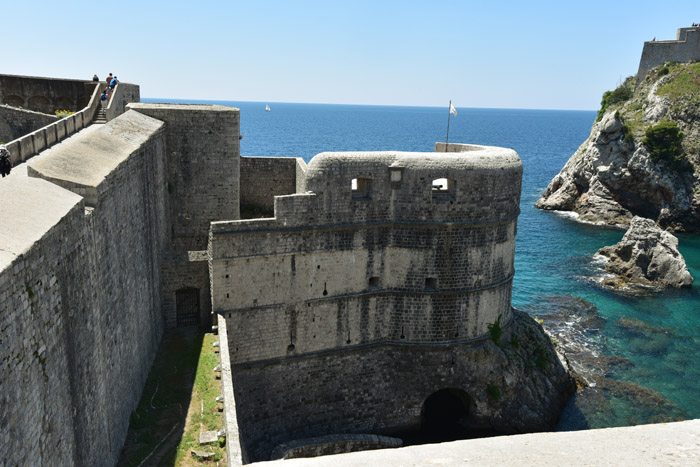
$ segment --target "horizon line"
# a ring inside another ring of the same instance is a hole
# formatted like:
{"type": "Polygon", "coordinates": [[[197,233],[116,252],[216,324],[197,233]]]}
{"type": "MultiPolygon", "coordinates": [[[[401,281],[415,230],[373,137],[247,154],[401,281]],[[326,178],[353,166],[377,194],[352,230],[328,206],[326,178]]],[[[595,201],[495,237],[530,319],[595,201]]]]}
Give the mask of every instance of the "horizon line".
{"type": "MultiPolygon", "coordinates": [[[[155,100],[162,100],[158,102],[151,103],[185,102],[200,103],[223,102],[229,102],[234,103],[238,102],[247,103],[272,104],[291,104],[314,105],[328,105],[351,106],[380,107],[410,107],[433,108],[441,108],[444,106],[428,105],[384,104],[355,104],[341,103],[319,102],[303,102],[281,101],[234,100],[216,99],[199,99],[177,98],[151,97],[141,97],[141,99],[155,100]]],[[[505,107],[479,107],[455,106],[456,109],[499,110],[534,110],[557,111],[597,112],[599,109],[585,109],[543,108],[505,107]]]]}

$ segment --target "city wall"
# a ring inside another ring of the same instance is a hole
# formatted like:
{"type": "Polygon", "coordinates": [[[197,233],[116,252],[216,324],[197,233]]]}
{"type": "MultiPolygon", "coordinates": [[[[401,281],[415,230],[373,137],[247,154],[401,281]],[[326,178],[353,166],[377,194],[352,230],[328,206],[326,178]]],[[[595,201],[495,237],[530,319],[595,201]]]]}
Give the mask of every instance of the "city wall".
{"type": "Polygon", "coordinates": [[[58,120],[58,116],[50,115],[5,105],[0,105],[0,141],[5,143],[19,138],[38,129],[46,126],[58,120]]]}
{"type": "Polygon", "coordinates": [[[76,112],[86,106],[92,94],[93,89],[96,83],[88,80],[80,80],[36,77],[9,75],[0,75],[0,104],[23,108],[42,113],[53,115],[56,110],[66,110],[76,112]]]}
{"type": "Polygon", "coordinates": [[[515,235],[522,167],[516,153],[502,149],[463,145],[461,153],[329,153],[316,156],[307,167],[304,183],[307,193],[275,197],[275,219],[212,223],[209,250],[214,311],[225,319],[244,459],[252,461],[268,459],[273,448],[294,438],[310,438],[331,433],[381,433],[420,426],[422,405],[428,396],[442,387],[455,387],[476,394],[478,366],[486,361],[480,353],[489,325],[500,319],[505,328],[509,323],[515,235]]]}
{"type": "Polygon", "coordinates": [[[162,123],[132,111],[86,136],[80,135],[32,160],[27,168],[29,178],[13,174],[0,185],[0,195],[5,201],[0,236],[5,244],[0,259],[0,338],[2,342],[0,349],[0,457],[9,465],[115,465],[125,438],[131,412],[137,405],[165,326],[161,314],[161,260],[168,243],[165,173],[165,133],[162,123]]]}
{"type": "Polygon", "coordinates": [[[692,27],[690,28],[679,28],[677,31],[677,36],[676,40],[659,41],[646,41],[644,45],[637,74],[637,83],[644,79],[648,71],[653,68],[664,64],[668,62],[674,62],[685,63],[700,60],[700,27],[692,27]]]}
{"type": "Polygon", "coordinates": [[[163,259],[162,269],[163,279],[163,314],[168,327],[198,324],[204,327],[211,326],[211,306],[208,259],[206,254],[210,222],[225,219],[239,219],[239,205],[240,150],[239,146],[240,114],[238,109],[229,107],[204,105],[132,103],[126,107],[165,122],[166,156],[167,174],[164,182],[167,192],[166,206],[169,212],[169,233],[171,240],[171,250],[163,259]]]}
{"type": "Polygon", "coordinates": [[[241,157],[240,170],[240,203],[242,212],[246,210],[267,213],[269,218],[274,216],[274,197],[303,192],[303,175],[307,165],[301,158],[281,157],[241,157]]]}

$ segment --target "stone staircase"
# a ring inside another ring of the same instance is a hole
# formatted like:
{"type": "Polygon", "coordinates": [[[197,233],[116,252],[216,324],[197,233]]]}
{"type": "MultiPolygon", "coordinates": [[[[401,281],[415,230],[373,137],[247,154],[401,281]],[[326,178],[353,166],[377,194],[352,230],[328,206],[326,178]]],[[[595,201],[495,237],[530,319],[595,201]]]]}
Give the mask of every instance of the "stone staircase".
{"type": "Polygon", "coordinates": [[[106,114],[104,108],[100,105],[97,110],[97,111],[93,120],[93,123],[102,124],[107,123],[106,114]]]}

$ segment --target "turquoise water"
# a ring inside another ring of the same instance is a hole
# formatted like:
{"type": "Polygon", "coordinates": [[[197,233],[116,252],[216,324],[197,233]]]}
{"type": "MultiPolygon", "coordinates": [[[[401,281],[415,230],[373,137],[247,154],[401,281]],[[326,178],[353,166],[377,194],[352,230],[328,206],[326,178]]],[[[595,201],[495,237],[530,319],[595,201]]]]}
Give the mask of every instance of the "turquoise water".
{"type": "MultiPolygon", "coordinates": [[[[590,427],[597,427],[662,421],[672,418],[700,418],[700,402],[695,385],[700,379],[700,359],[695,357],[700,345],[700,296],[696,285],[690,289],[637,296],[615,294],[600,287],[594,279],[602,273],[591,257],[599,248],[620,241],[623,231],[577,223],[564,216],[535,209],[533,204],[550,181],[588,135],[596,114],[592,111],[565,111],[458,108],[458,116],[450,119],[450,141],[511,147],[519,153],[525,168],[516,249],[513,305],[536,315],[542,311],[544,302],[568,306],[564,296],[571,295],[587,300],[596,307],[604,323],[602,332],[589,336],[598,351],[627,358],[629,363],[610,371],[608,375],[618,381],[626,381],[660,392],[659,398],[627,393],[623,396],[604,389],[605,403],[596,402],[591,414],[584,413],[590,427]]],[[[271,112],[264,112],[265,103],[241,102],[208,102],[239,107],[241,111],[241,154],[249,156],[296,156],[309,160],[318,152],[354,150],[399,150],[432,151],[434,142],[446,140],[447,108],[270,103],[271,112]]],[[[679,237],[681,250],[693,275],[700,282],[700,237],[683,235],[679,237]]],[[[163,102],[157,98],[143,101],[163,102]]]]}

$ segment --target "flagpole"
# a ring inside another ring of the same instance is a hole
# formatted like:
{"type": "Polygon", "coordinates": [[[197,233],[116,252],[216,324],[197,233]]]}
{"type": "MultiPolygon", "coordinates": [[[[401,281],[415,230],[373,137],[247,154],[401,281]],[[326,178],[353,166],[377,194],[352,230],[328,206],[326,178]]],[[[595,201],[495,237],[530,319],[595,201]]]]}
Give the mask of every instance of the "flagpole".
{"type": "Polygon", "coordinates": [[[451,99],[448,106],[448,117],[447,130],[446,141],[445,152],[447,152],[447,149],[449,137],[449,127],[451,112],[452,107],[451,103],[451,99]]]}

